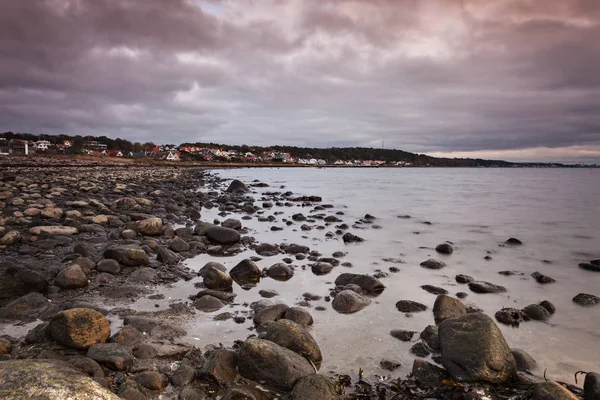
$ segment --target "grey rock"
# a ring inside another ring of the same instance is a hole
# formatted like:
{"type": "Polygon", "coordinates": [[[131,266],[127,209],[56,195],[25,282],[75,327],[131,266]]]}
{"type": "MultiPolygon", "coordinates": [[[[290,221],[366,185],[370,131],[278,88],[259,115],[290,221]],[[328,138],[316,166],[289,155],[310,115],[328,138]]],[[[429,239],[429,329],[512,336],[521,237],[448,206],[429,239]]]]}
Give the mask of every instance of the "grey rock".
{"type": "Polygon", "coordinates": [[[277,321],[267,322],[260,326],[261,334],[260,339],[268,340],[297,353],[309,359],[318,367],[319,367],[323,359],[320,348],[312,336],[305,327],[292,321],[285,319],[281,319],[277,321]]]}
{"type": "Polygon", "coordinates": [[[335,283],[338,286],[345,286],[349,284],[355,284],[359,286],[368,293],[379,293],[383,291],[385,287],[382,282],[375,278],[371,276],[367,275],[356,274],[350,273],[343,273],[336,278],[335,283]]]}
{"type": "Polygon", "coordinates": [[[332,307],[338,312],[344,314],[354,313],[360,311],[371,303],[371,300],[351,290],[343,290],[337,294],[332,302],[332,307]]]}
{"type": "Polygon", "coordinates": [[[463,303],[459,300],[455,298],[445,295],[439,295],[436,299],[433,308],[433,312],[436,323],[442,322],[443,320],[460,316],[466,314],[467,312],[466,308],[463,303]]]}
{"type": "Polygon", "coordinates": [[[518,372],[519,371],[529,371],[535,368],[537,364],[533,357],[523,350],[519,349],[512,349],[512,353],[515,359],[518,372]]]}
{"type": "Polygon", "coordinates": [[[409,313],[421,312],[426,310],[429,308],[423,304],[414,301],[408,300],[401,300],[396,303],[396,307],[400,312],[409,313]]]}
{"type": "Polygon", "coordinates": [[[447,265],[443,262],[438,260],[432,259],[430,259],[425,261],[420,264],[422,268],[423,267],[429,269],[436,269],[434,270],[440,269],[446,266],[447,265]]]}
{"type": "Polygon", "coordinates": [[[134,357],[130,349],[118,343],[102,343],[93,345],[88,349],[87,356],[100,364],[117,371],[121,371],[128,370],[133,364],[134,357]]]}
{"type": "Polygon", "coordinates": [[[291,400],[338,400],[342,397],[337,394],[336,386],[332,379],[319,374],[312,374],[300,379],[296,384],[295,384],[291,394],[291,400]]]}
{"type": "Polygon", "coordinates": [[[468,284],[469,288],[476,293],[501,293],[506,292],[506,288],[502,286],[483,281],[473,281],[468,284]]]}

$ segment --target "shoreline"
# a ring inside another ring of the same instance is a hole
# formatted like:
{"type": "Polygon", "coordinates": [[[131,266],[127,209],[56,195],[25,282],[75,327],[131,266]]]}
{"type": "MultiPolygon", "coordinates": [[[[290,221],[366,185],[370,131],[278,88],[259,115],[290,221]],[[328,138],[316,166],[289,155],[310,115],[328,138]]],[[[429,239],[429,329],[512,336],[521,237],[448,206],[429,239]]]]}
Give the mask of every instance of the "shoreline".
{"type": "MultiPolygon", "coordinates": [[[[177,338],[184,336],[179,325],[170,322],[193,317],[197,307],[208,309],[225,307],[230,300],[224,300],[232,285],[226,274],[211,272],[215,289],[195,299],[193,307],[186,301],[173,303],[173,307],[153,313],[136,312],[125,307],[109,310],[81,301],[80,295],[92,294],[126,304],[126,299],[151,294],[143,288],[148,284],[164,286],[179,281],[196,280],[196,272],[182,267],[180,256],[188,259],[205,252],[218,258],[250,248],[258,253],[255,241],[242,226],[245,217],[252,217],[264,208],[264,202],[296,202],[311,207],[322,207],[316,198],[273,195],[267,200],[254,199],[252,212],[245,185],[229,190],[229,183],[202,168],[197,170],[160,165],[144,166],[113,166],[106,171],[100,165],[77,165],[86,169],[99,168],[95,176],[86,171],[61,174],[61,168],[70,171],[71,167],[18,167],[8,175],[3,175],[3,193],[8,186],[12,195],[4,194],[1,200],[4,213],[0,226],[2,239],[13,230],[20,233],[2,252],[2,272],[9,274],[19,290],[3,298],[1,315],[7,316],[6,306],[32,288],[39,289],[33,292],[52,299],[52,305],[44,304],[39,296],[33,296],[11,308],[13,321],[41,318],[53,322],[59,312],[72,309],[95,308],[112,318],[129,317],[129,326],[136,326],[145,331],[149,326],[151,341],[146,343],[137,342],[131,349],[136,358],[124,373],[102,364],[103,377],[92,376],[102,385],[118,393],[135,393],[151,398],[157,395],[157,390],[149,391],[140,375],[150,371],[155,379],[169,378],[162,389],[162,396],[181,396],[177,378],[186,369],[166,370],[166,364],[175,362],[195,370],[192,379],[184,387],[232,396],[239,392],[259,398],[252,384],[234,383],[230,376],[217,376],[217,365],[239,378],[232,360],[245,348],[243,344],[225,343],[225,349],[216,349],[198,363],[198,350],[179,344],[177,338]],[[233,217],[228,231],[216,229],[201,218],[201,210],[209,205],[223,210],[221,226],[233,217]],[[32,229],[36,226],[66,227],[38,235],[32,229]],[[208,194],[197,191],[203,186],[208,194]],[[6,217],[7,207],[13,216],[6,217]]],[[[444,399],[466,391],[463,385],[441,385],[440,372],[423,364],[427,372],[434,375],[434,385],[417,386],[413,378],[369,384],[362,379],[351,386],[349,376],[339,375],[336,383],[323,380],[325,396],[334,396],[340,385],[348,387],[349,398],[372,398],[385,388],[388,398],[420,398],[434,394],[444,399]]],[[[33,344],[11,339],[12,355],[67,359],[86,353],[57,342],[59,335],[28,335],[33,344]]],[[[523,396],[529,393],[530,381],[527,387],[472,385],[473,389],[523,396]]],[[[319,256],[279,247],[259,250],[267,253],[292,255],[299,261],[298,253],[318,264],[319,256]]],[[[253,319],[269,308],[231,317],[253,319]]],[[[277,273],[287,273],[284,264],[277,273]]],[[[258,379],[246,370],[246,377],[258,379]]],[[[262,182],[246,182],[251,187],[262,182]]]]}

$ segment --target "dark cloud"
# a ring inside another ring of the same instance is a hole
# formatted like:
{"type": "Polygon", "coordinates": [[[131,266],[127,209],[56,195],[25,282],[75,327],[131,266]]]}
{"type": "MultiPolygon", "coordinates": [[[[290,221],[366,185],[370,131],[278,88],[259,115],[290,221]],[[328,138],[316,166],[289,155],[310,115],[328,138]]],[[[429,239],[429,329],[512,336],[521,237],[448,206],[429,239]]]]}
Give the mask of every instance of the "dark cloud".
{"type": "Polygon", "coordinates": [[[24,1],[0,0],[0,130],[104,135],[162,142],[201,141],[318,146],[347,145],[381,145],[419,152],[491,154],[538,156],[527,149],[550,148],[546,155],[600,160],[600,44],[600,3],[595,0],[500,0],[492,2],[473,0],[394,1],[390,0],[291,0],[287,1],[213,0],[46,0],[24,1]]]}

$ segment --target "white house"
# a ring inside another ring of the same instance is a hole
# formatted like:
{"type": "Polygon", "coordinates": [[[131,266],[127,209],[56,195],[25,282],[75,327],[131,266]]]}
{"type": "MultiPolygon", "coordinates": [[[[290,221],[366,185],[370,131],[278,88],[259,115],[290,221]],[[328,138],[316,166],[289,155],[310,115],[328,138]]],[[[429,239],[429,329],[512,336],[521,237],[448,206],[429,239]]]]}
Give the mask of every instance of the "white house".
{"type": "Polygon", "coordinates": [[[171,161],[180,161],[180,158],[179,153],[173,150],[170,150],[165,157],[166,160],[171,161]]]}
{"type": "Polygon", "coordinates": [[[51,147],[51,143],[49,141],[43,140],[42,140],[35,142],[36,151],[37,150],[45,151],[47,150],[51,147]]]}

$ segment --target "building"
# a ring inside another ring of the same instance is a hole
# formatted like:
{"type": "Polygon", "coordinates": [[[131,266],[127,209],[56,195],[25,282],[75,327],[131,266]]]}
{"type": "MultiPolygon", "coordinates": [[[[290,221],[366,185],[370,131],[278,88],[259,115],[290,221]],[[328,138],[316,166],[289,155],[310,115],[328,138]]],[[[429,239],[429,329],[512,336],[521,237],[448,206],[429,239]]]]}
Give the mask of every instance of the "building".
{"type": "Polygon", "coordinates": [[[34,143],[35,145],[36,151],[47,151],[52,145],[49,141],[45,140],[41,140],[34,143]]]}
{"type": "Polygon", "coordinates": [[[100,143],[97,141],[88,141],[84,143],[83,148],[85,150],[92,151],[96,151],[100,152],[107,151],[107,145],[105,144],[100,143]]]}
{"type": "Polygon", "coordinates": [[[107,155],[110,157],[123,157],[123,154],[121,150],[115,149],[113,150],[108,151],[107,155]]]}
{"type": "Polygon", "coordinates": [[[29,145],[27,141],[25,141],[18,139],[13,139],[8,142],[8,153],[13,154],[23,154],[28,155],[29,153],[29,145]]]}

